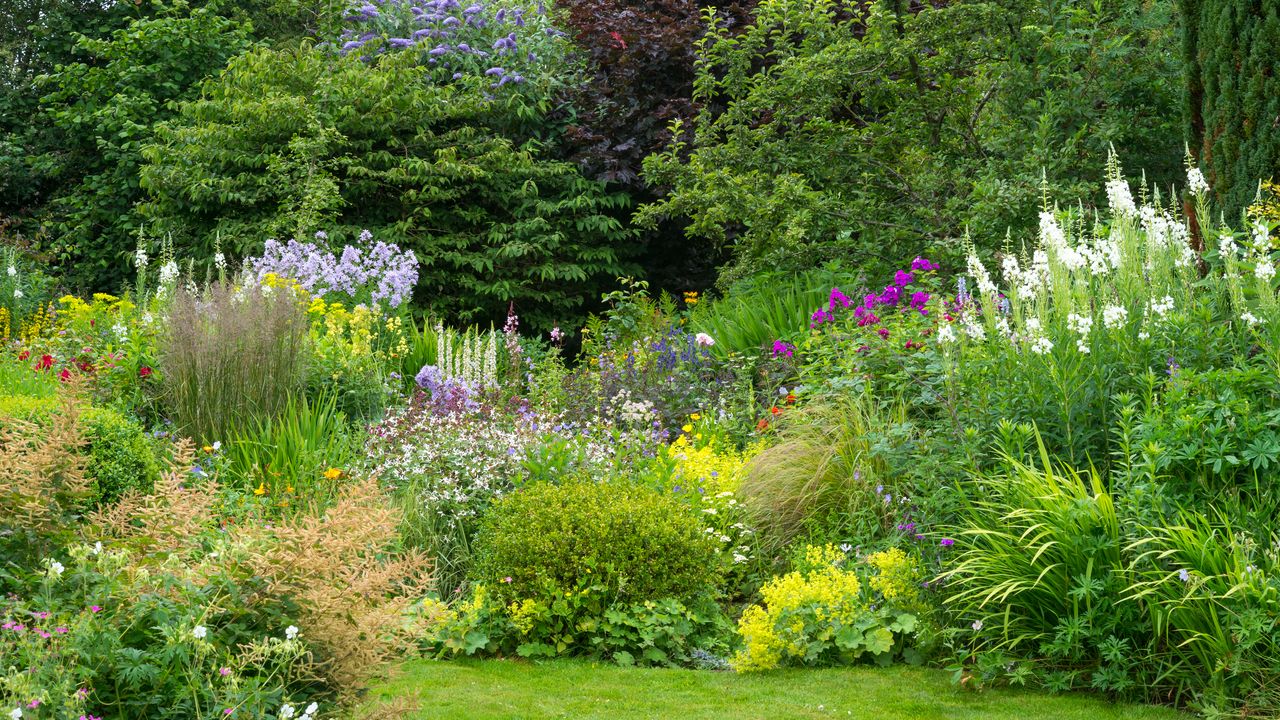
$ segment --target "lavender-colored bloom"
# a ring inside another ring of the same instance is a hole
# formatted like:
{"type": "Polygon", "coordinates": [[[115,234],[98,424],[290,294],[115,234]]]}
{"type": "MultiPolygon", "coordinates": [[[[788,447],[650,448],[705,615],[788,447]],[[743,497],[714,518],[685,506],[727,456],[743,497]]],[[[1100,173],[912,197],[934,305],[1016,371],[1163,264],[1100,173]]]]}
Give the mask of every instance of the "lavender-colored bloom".
{"type": "Polygon", "coordinates": [[[492,67],[485,71],[485,76],[494,76],[501,75],[505,74],[505,70],[501,67],[492,67]]]}
{"type": "Polygon", "coordinates": [[[412,39],[400,38],[389,38],[388,43],[393,47],[400,47],[400,48],[413,46],[416,42],[412,39]]]}
{"type": "Polygon", "coordinates": [[[448,53],[450,49],[448,45],[440,45],[430,50],[428,54],[432,56],[440,56],[448,53]]]}
{"type": "Polygon", "coordinates": [[[1180,569],[1178,574],[1181,581],[1185,583],[1189,583],[1191,579],[1191,575],[1187,569],[1183,568],[1184,569],[1180,569]]]}

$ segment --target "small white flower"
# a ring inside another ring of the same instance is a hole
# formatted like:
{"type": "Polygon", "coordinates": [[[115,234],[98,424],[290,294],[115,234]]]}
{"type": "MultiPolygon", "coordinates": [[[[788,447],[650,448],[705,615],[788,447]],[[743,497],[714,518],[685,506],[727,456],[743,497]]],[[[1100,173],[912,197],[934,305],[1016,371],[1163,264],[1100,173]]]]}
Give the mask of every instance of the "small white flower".
{"type": "Polygon", "coordinates": [[[1150,339],[1150,333],[1145,330],[1141,330],[1138,334],[1138,338],[1144,341],[1150,339]]]}
{"type": "Polygon", "coordinates": [[[49,564],[48,574],[53,577],[58,577],[62,575],[66,568],[59,562],[53,559],[49,564]]]}
{"type": "Polygon", "coordinates": [[[20,720],[23,715],[21,708],[15,708],[8,714],[12,720],[20,720]]]}
{"type": "Polygon", "coordinates": [[[15,288],[13,293],[14,299],[20,299],[24,296],[23,292],[19,289],[15,288]]]}
{"type": "Polygon", "coordinates": [[[1241,315],[1241,319],[1247,326],[1251,327],[1255,326],[1261,322],[1260,319],[1248,311],[1244,311],[1241,315]]]}
{"type": "Polygon", "coordinates": [[[17,271],[15,266],[9,265],[7,269],[7,273],[9,277],[13,277],[17,275],[17,271]]]}
{"type": "Polygon", "coordinates": [[[293,718],[295,714],[295,707],[287,703],[281,707],[280,714],[280,718],[287,720],[293,718]]]}
{"type": "Polygon", "coordinates": [[[207,628],[202,625],[198,625],[193,628],[192,633],[193,637],[197,639],[202,640],[207,637],[207,628]]]}
{"type": "Polygon", "coordinates": [[[287,629],[286,627],[285,635],[287,640],[292,640],[296,638],[300,630],[295,625],[290,625],[287,629]]]}
{"type": "Polygon", "coordinates": [[[211,446],[216,454],[221,448],[221,441],[214,441],[211,446]]]}
{"type": "Polygon", "coordinates": [[[1151,311],[1159,318],[1163,319],[1174,309],[1174,299],[1167,294],[1162,300],[1153,300],[1150,305],[1151,311]]]}
{"type": "Polygon", "coordinates": [[[706,347],[710,347],[715,345],[715,340],[709,335],[705,333],[699,333],[695,336],[695,340],[698,345],[706,347]]]}
{"type": "Polygon", "coordinates": [[[94,545],[92,551],[94,555],[99,555],[103,550],[103,544],[101,541],[97,541],[94,545]]]}
{"type": "Polygon", "coordinates": [[[219,270],[226,270],[226,261],[225,256],[222,252],[217,252],[214,257],[214,263],[215,267],[219,270]]]}
{"type": "Polygon", "coordinates": [[[311,702],[305,710],[305,714],[310,715],[314,715],[318,710],[319,705],[315,702],[311,702]]]}
{"type": "Polygon", "coordinates": [[[1042,336],[1037,338],[1032,342],[1031,349],[1034,353],[1043,355],[1049,352],[1053,349],[1054,345],[1047,337],[1042,336]]]}
{"type": "Polygon", "coordinates": [[[128,339],[128,329],[124,324],[117,323],[112,327],[112,331],[122,342],[128,339]]]}
{"type": "Polygon", "coordinates": [[[940,343],[947,344],[956,342],[957,338],[951,326],[949,325],[943,325],[938,332],[938,340],[940,343]]]}
{"type": "Polygon", "coordinates": [[[159,278],[161,284],[168,285],[176,281],[179,275],[179,268],[175,260],[170,260],[160,267],[159,278]]]}
{"type": "Polygon", "coordinates": [[[972,627],[975,632],[982,630],[983,626],[983,622],[980,620],[976,620],[972,623],[972,627]]]}

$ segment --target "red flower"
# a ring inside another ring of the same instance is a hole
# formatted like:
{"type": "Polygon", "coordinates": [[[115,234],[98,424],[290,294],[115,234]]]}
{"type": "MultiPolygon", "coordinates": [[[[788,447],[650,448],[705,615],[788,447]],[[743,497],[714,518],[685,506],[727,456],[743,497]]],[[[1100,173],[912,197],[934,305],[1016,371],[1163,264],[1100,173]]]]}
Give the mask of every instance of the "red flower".
{"type": "Polygon", "coordinates": [[[615,31],[611,31],[610,35],[613,40],[618,48],[623,50],[627,49],[627,45],[621,36],[619,32],[615,31]]]}
{"type": "Polygon", "coordinates": [[[785,399],[787,404],[793,404],[796,400],[796,396],[792,393],[788,393],[785,399]]]}
{"type": "Polygon", "coordinates": [[[152,376],[153,372],[152,368],[148,366],[140,366],[138,373],[140,378],[147,378],[152,376]]]}
{"type": "Polygon", "coordinates": [[[19,353],[18,357],[19,361],[26,361],[30,356],[30,351],[24,350],[19,353]]]}
{"type": "Polygon", "coordinates": [[[54,363],[54,358],[48,354],[43,354],[34,368],[38,370],[44,370],[50,368],[54,363]]]}
{"type": "Polygon", "coordinates": [[[71,375],[69,369],[64,368],[58,375],[60,381],[65,382],[70,381],[71,375]]]}
{"type": "Polygon", "coordinates": [[[779,407],[775,406],[774,406],[770,408],[770,413],[774,414],[775,415],[776,415],[783,411],[779,407]]]}

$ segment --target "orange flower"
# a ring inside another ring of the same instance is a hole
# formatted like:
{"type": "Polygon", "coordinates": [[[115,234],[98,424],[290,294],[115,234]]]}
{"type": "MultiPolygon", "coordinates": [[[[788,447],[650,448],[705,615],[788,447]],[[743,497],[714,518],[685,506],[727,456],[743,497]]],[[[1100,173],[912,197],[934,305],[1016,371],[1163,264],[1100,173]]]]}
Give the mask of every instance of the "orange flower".
{"type": "Polygon", "coordinates": [[[760,419],[757,424],[757,430],[764,431],[769,426],[768,420],[764,419],[760,419]]]}
{"type": "Polygon", "coordinates": [[[774,415],[776,415],[782,412],[781,408],[777,407],[778,406],[774,406],[770,408],[770,413],[774,415]]]}

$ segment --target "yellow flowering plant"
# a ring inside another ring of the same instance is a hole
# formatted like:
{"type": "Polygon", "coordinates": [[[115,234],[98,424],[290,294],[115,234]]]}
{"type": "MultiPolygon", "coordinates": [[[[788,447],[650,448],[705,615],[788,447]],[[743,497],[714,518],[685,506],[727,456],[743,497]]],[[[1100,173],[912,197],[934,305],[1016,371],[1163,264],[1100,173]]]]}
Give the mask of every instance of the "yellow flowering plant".
{"type": "MultiPolygon", "coordinates": [[[[901,655],[913,660],[915,653],[910,644],[918,629],[918,616],[885,602],[876,603],[843,550],[833,545],[805,546],[792,571],[769,581],[760,589],[761,603],[746,608],[739,622],[738,630],[742,640],[742,647],[732,660],[733,667],[740,672],[769,670],[785,664],[811,665],[848,664],[869,657],[880,663],[889,662],[901,655]]],[[[878,575],[872,581],[873,589],[878,582],[878,575]]]]}

